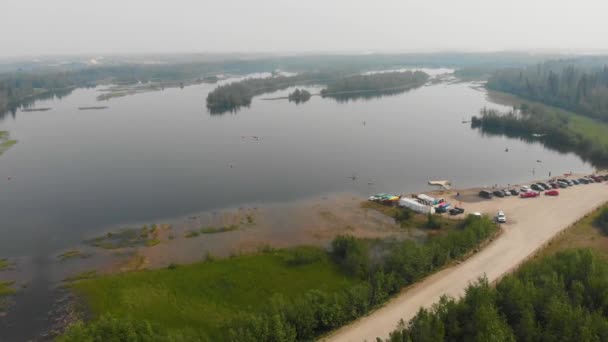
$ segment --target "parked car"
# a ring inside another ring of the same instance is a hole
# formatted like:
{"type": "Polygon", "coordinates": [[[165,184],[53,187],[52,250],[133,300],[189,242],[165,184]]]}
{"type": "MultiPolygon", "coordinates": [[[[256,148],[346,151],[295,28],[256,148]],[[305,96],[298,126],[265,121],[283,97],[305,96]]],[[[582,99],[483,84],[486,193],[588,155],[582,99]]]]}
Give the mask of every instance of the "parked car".
{"type": "Polygon", "coordinates": [[[532,189],[528,186],[525,185],[521,187],[520,190],[522,192],[527,192],[531,190],[532,189]]]}
{"type": "Polygon", "coordinates": [[[585,177],[586,180],[590,183],[595,183],[595,182],[592,178],[588,177],[585,177]]]}
{"type": "Polygon", "coordinates": [[[449,212],[450,215],[456,215],[464,213],[465,210],[461,208],[457,207],[450,209],[449,212]]]}
{"type": "Polygon", "coordinates": [[[484,198],[491,199],[493,195],[492,194],[491,192],[484,190],[483,190],[479,192],[479,196],[484,198]]]}
{"type": "Polygon", "coordinates": [[[578,185],[581,183],[576,179],[572,179],[571,181],[574,185],[578,185]]]}
{"type": "Polygon", "coordinates": [[[584,184],[589,184],[589,181],[588,180],[584,178],[580,178],[579,180],[578,178],[579,183],[584,184]]]}
{"type": "Polygon", "coordinates": [[[532,184],[531,187],[532,190],[537,191],[544,191],[544,188],[538,184],[532,184]]]}
{"type": "Polygon", "coordinates": [[[598,177],[600,176],[593,175],[589,177],[591,178],[596,182],[602,182],[603,180],[603,178],[598,177]]]}
{"type": "Polygon", "coordinates": [[[571,181],[567,179],[561,178],[562,179],[558,179],[558,183],[561,182],[567,185],[568,186],[569,186],[573,185],[571,181]]]}
{"type": "Polygon", "coordinates": [[[518,196],[520,192],[516,189],[511,189],[510,192],[513,196],[518,196]]]}
{"type": "Polygon", "coordinates": [[[506,196],[510,197],[511,195],[510,191],[508,189],[505,189],[501,190],[504,194],[506,196]]]}
{"type": "Polygon", "coordinates": [[[545,192],[545,195],[550,196],[557,196],[559,195],[559,191],[557,190],[550,190],[545,192]]]}
{"type": "Polygon", "coordinates": [[[542,182],[538,182],[540,183],[536,183],[540,186],[545,190],[548,190],[552,188],[547,184],[542,182]]]}
{"type": "Polygon", "coordinates": [[[505,197],[504,193],[500,190],[495,190],[493,193],[494,196],[502,198],[505,197]]]}
{"type": "Polygon", "coordinates": [[[526,191],[528,192],[524,192],[520,193],[520,198],[533,198],[539,196],[539,193],[535,191],[526,191]]]}
{"type": "Polygon", "coordinates": [[[551,189],[555,189],[559,188],[559,186],[556,182],[552,182],[548,184],[553,188],[551,189]]]}
{"type": "Polygon", "coordinates": [[[558,184],[560,188],[567,188],[568,186],[568,184],[567,183],[562,181],[558,181],[558,184]]]}
{"type": "Polygon", "coordinates": [[[506,223],[506,216],[503,211],[499,211],[496,216],[496,221],[500,223],[506,223]]]}
{"type": "Polygon", "coordinates": [[[474,217],[481,218],[482,216],[483,215],[479,212],[475,212],[470,215],[474,217]]]}

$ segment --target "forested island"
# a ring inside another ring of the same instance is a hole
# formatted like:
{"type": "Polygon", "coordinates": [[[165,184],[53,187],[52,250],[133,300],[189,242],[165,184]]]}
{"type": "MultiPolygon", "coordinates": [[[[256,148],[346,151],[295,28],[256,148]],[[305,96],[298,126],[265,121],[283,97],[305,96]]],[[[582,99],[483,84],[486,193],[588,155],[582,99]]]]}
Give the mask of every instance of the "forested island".
{"type": "Polygon", "coordinates": [[[386,72],[363,75],[354,75],[330,81],[326,88],[321,91],[322,97],[331,97],[341,99],[368,97],[375,97],[383,95],[394,94],[403,92],[424,85],[430,76],[422,71],[406,71],[402,72],[386,72]]]}
{"type": "Polygon", "coordinates": [[[566,251],[536,262],[526,265],[514,275],[509,275],[493,287],[484,278],[467,288],[464,298],[457,300],[445,297],[431,309],[423,309],[409,322],[393,332],[387,342],[460,341],[602,341],[608,340],[608,263],[589,249],[566,251]]]}
{"type": "Polygon", "coordinates": [[[206,102],[208,110],[213,114],[219,114],[231,111],[235,111],[244,106],[249,106],[253,97],[259,95],[276,91],[303,84],[324,84],[330,80],[339,76],[339,72],[316,72],[312,73],[304,73],[293,76],[280,76],[261,78],[248,78],[241,81],[229,83],[218,87],[208,94],[206,102]]]}
{"type": "MultiPolygon", "coordinates": [[[[430,78],[425,72],[415,71],[377,73],[366,75],[353,75],[336,72],[327,72],[305,73],[293,76],[281,76],[262,78],[251,78],[217,87],[207,97],[207,107],[211,113],[221,113],[238,110],[241,106],[249,106],[253,97],[259,95],[303,84],[315,84],[328,85],[321,92],[321,96],[343,99],[362,97],[375,97],[387,94],[400,93],[423,85],[430,78]]],[[[288,97],[290,101],[296,101],[299,97],[301,102],[307,95],[291,93],[288,97]]]]}
{"type": "Polygon", "coordinates": [[[310,92],[304,89],[297,89],[288,95],[288,99],[290,102],[294,102],[297,104],[305,102],[309,100],[311,96],[310,92]]]}

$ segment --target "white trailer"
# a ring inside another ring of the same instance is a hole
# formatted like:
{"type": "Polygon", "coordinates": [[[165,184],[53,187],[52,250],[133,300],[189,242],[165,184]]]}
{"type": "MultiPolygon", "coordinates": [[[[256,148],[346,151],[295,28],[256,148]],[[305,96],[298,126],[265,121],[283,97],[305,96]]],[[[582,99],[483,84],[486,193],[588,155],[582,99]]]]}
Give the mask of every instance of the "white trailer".
{"type": "Polygon", "coordinates": [[[432,197],[425,194],[419,194],[418,196],[417,194],[417,199],[421,201],[423,203],[430,206],[434,205],[438,203],[438,200],[432,197]]]}
{"type": "Polygon", "coordinates": [[[431,213],[432,215],[435,211],[435,208],[424,204],[417,201],[413,199],[407,198],[401,198],[398,203],[399,206],[402,207],[408,208],[414,211],[419,213],[426,214],[431,213]]]}

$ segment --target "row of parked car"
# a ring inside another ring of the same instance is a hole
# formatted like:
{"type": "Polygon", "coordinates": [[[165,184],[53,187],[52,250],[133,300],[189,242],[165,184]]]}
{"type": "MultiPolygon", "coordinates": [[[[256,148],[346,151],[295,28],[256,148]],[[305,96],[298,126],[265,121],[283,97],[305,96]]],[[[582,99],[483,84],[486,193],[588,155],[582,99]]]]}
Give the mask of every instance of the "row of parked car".
{"type": "Polygon", "coordinates": [[[485,198],[490,199],[494,196],[501,198],[511,196],[518,196],[522,198],[531,198],[539,196],[542,191],[549,196],[558,196],[559,192],[558,189],[561,189],[576,185],[594,183],[608,181],[608,175],[593,175],[591,176],[575,179],[560,178],[545,182],[540,182],[529,185],[522,186],[519,190],[515,189],[503,189],[491,191],[483,190],[479,192],[479,196],[485,198]]]}

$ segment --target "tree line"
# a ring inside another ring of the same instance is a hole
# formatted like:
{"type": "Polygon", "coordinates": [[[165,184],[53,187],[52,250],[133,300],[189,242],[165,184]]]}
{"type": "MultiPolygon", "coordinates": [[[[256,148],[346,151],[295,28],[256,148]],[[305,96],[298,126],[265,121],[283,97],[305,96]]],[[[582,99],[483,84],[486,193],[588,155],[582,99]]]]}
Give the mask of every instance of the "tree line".
{"type": "Polygon", "coordinates": [[[564,108],[599,120],[608,121],[608,65],[598,66],[578,66],[569,61],[549,61],[544,63],[522,68],[503,69],[495,72],[489,79],[487,83],[488,88],[514,94],[529,99],[564,108]]]}
{"type": "Polygon", "coordinates": [[[506,277],[493,288],[486,279],[481,279],[467,288],[464,297],[457,300],[452,298],[444,297],[431,308],[421,309],[415,317],[407,323],[402,322],[398,328],[392,332],[386,342],[465,341],[539,341],[608,341],[608,263],[587,249],[566,251],[536,262],[526,265],[515,274],[506,277]]]}
{"type": "Polygon", "coordinates": [[[480,115],[472,117],[471,127],[481,130],[484,134],[497,135],[503,135],[514,138],[518,138],[527,142],[540,141],[546,146],[561,152],[574,152],[584,160],[589,161],[598,167],[608,166],[608,147],[604,142],[584,133],[574,131],[569,127],[570,119],[567,115],[554,111],[544,106],[530,106],[523,103],[519,108],[506,112],[500,112],[496,110],[484,108],[480,110],[480,115]]]}

